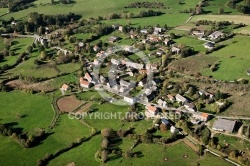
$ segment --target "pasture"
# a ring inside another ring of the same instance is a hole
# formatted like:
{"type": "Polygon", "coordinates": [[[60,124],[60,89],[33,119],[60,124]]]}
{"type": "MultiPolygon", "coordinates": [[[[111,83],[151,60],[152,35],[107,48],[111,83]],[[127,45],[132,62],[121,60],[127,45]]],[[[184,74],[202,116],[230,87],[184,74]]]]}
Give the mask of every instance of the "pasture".
{"type": "Polygon", "coordinates": [[[190,21],[191,22],[195,22],[200,20],[204,20],[217,21],[217,22],[220,21],[225,21],[234,22],[236,24],[243,23],[247,25],[250,25],[250,20],[249,16],[245,15],[213,15],[207,14],[209,15],[197,15],[193,17],[190,21]]]}
{"type": "MultiPolygon", "coordinates": [[[[47,154],[55,153],[58,150],[67,147],[69,143],[85,136],[89,136],[89,129],[85,127],[77,120],[73,120],[69,119],[67,115],[61,115],[59,121],[59,122],[51,132],[49,136],[38,146],[32,148],[26,149],[23,148],[10,137],[6,137],[0,136],[0,145],[1,149],[0,156],[0,163],[4,163],[6,165],[16,165],[17,163],[21,166],[28,165],[36,165],[38,159],[42,158],[47,154]]],[[[41,118],[35,120],[33,123],[29,122],[29,125],[40,125],[39,127],[42,127],[46,124],[46,116],[42,117],[37,112],[36,116],[41,118]],[[41,125],[41,122],[45,124],[41,125]]],[[[47,110],[52,113],[52,110],[47,110]]]]}

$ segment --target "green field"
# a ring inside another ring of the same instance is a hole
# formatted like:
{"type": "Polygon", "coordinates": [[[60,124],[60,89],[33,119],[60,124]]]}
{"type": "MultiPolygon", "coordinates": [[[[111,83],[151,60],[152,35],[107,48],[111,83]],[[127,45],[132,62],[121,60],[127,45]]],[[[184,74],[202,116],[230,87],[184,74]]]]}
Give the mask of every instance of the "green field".
{"type": "Polygon", "coordinates": [[[210,69],[204,69],[203,74],[207,76],[212,75],[215,79],[226,80],[232,80],[242,78],[249,78],[246,73],[247,69],[249,69],[250,67],[250,63],[249,49],[250,45],[248,36],[242,36],[238,35],[231,39],[221,43],[227,46],[206,56],[213,57],[214,57],[218,58],[216,62],[220,63],[219,67],[217,71],[213,72],[212,73],[210,69]]]}
{"type": "Polygon", "coordinates": [[[234,30],[234,31],[232,32],[241,34],[246,35],[250,35],[250,26],[244,26],[246,27],[239,28],[234,30]]]}
{"type": "Polygon", "coordinates": [[[207,51],[206,50],[203,45],[204,43],[204,41],[199,40],[195,37],[185,36],[174,40],[178,46],[178,44],[183,44],[184,44],[184,45],[192,47],[195,51],[203,52],[207,51]]]}
{"type": "MultiPolygon", "coordinates": [[[[39,159],[43,157],[47,154],[55,153],[59,149],[67,147],[70,142],[75,141],[79,138],[81,138],[84,136],[89,136],[89,129],[83,126],[79,121],[75,120],[71,120],[65,115],[66,116],[61,116],[59,123],[52,131],[50,135],[38,146],[32,148],[26,149],[23,148],[13,140],[9,137],[6,137],[0,136],[1,141],[0,144],[1,149],[0,156],[0,162],[5,165],[36,165],[38,159],[39,159]]],[[[46,118],[41,115],[37,115],[37,117],[41,117],[37,120],[37,124],[42,122],[46,124],[46,118]]],[[[49,124],[50,121],[47,122],[49,124]]],[[[29,123],[32,124],[34,123],[29,123]]]]}

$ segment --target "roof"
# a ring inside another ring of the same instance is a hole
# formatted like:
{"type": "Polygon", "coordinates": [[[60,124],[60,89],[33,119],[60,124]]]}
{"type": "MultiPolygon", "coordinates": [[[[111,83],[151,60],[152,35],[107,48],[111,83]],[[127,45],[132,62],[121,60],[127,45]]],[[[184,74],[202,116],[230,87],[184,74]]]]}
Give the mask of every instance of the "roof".
{"type": "Polygon", "coordinates": [[[167,96],[169,99],[173,99],[175,98],[171,95],[167,95],[167,96]]]}
{"type": "Polygon", "coordinates": [[[187,107],[192,109],[196,107],[195,106],[193,103],[186,103],[183,105],[187,106],[187,107]]]}
{"type": "Polygon", "coordinates": [[[90,73],[85,73],[85,78],[89,80],[92,80],[92,77],[88,74],[90,73]]]}
{"type": "Polygon", "coordinates": [[[120,80],[120,85],[123,86],[130,86],[131,84],[132,83],[122,80],[120,80]]]}
{"type": "Polygon", "coordinates": [[[90,83],[88,81],[81,78],[80,79],[80,84],[82,85],[86,85],[87,87],[90,83]]]}
{"type": "Polygon", "coordinates": [[[213,125],[213,128],[215,129],[231,132],[233,132],[236,122],[236,121],[229,120],[223,119],[219,119],[215,121],[213,125]]]}
{"type": "Polygon", "coordinates": [[[170,123],[167,119],[163,118],[161,119],[162,123],[166,124],[170,124],[170,123]]]}
{"type": "Polygon", "coordinates": [[[149,105],[145,107],[150,111],[155,112],[157,111],[157,108],[153,106],[149,105]]]}
{"type": "Polygon", "coordinates": [[[174,97],[177,97],[175,98],[183,102],[187,101],[187,99],[179,94],[178,94],[174,97]]]}
{"type": "Polygon", "coordinates": [[[219,31],[216,31],[209,35],[210,37],[213,36],[218,37],[223,35],[225,34],[219,31]]]}
{"type": "Polygon", "coordinates": [[[67,84],[63,84],[61,88],[64,89],[68,89],[69,86],[67,84]]]}
{"type": "Polygon", "coordinates": [[[201,116],[205,118],[208,118],[209,116],[209,114],[205,113],[201,113],[200,117],[201,116]]]}

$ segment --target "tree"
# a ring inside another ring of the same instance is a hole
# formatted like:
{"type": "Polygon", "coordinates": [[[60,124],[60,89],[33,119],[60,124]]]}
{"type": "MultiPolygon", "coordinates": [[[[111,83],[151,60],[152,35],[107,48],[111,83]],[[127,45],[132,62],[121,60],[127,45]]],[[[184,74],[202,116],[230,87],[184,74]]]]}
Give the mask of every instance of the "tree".
{"type": "Polygon", "coordinates": [[[102,163],[105,163],[106,162],[108,158],[108,154],[107,150],[102,150],[101,153],[101,159],[102,163]]]}
{"type": "Polygon", "coordinates": [[[162,54],[162,66],[163,68],[166,67],[168,59],[168,57],[165,53],[163,56],[162,54]]]}
{"type": "Polygon", "coordinates": [[[224,14],[224,9],[223,8],[219,8],[218,10],[218,14],[224,14]]]}
{"type": "Polygon", "coordinates": [[[45,60],[45,59],[47,55],[45,51],[42,51],[40,54],[40,56],[41,60],[45,60]]]}
{"type": "Polygon", "coordinates": [[[27,50],[30,54],[31,52],[32,54],[33,48],[32,46],[28,46],[27,49],[27,50]]]}
{"type": "Polygon", "coordinates": [[[105,137],[110,137],[113,131],[113,129],[109,128],[105,128],[101,130],[102,135],[105,137]]]}

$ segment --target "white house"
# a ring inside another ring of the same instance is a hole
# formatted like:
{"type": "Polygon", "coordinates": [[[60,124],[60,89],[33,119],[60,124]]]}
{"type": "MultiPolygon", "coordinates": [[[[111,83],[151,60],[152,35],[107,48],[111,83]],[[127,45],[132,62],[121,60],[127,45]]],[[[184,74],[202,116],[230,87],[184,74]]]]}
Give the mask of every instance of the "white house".
{"type": "Polygon", "coordinates": [[[188,100],[184,97],[179,94],[178,93],[175,97],[177,102],[182,102],[183,104],[187,102],[188,100]]]}
{"type": "Polygon", "coordinates": [[[128,104],[132,105],[136,103],[136,98],[134,97],[128,97],[124,96],[124,101],[130,103],[128,104]]]}
{"type": "Polygon", "coordinates": [[[219,31],[216,31],[214,32],[208,36],[211,40],[214,40],[218,38],[223,36],[225,34],[219,31]]]}

